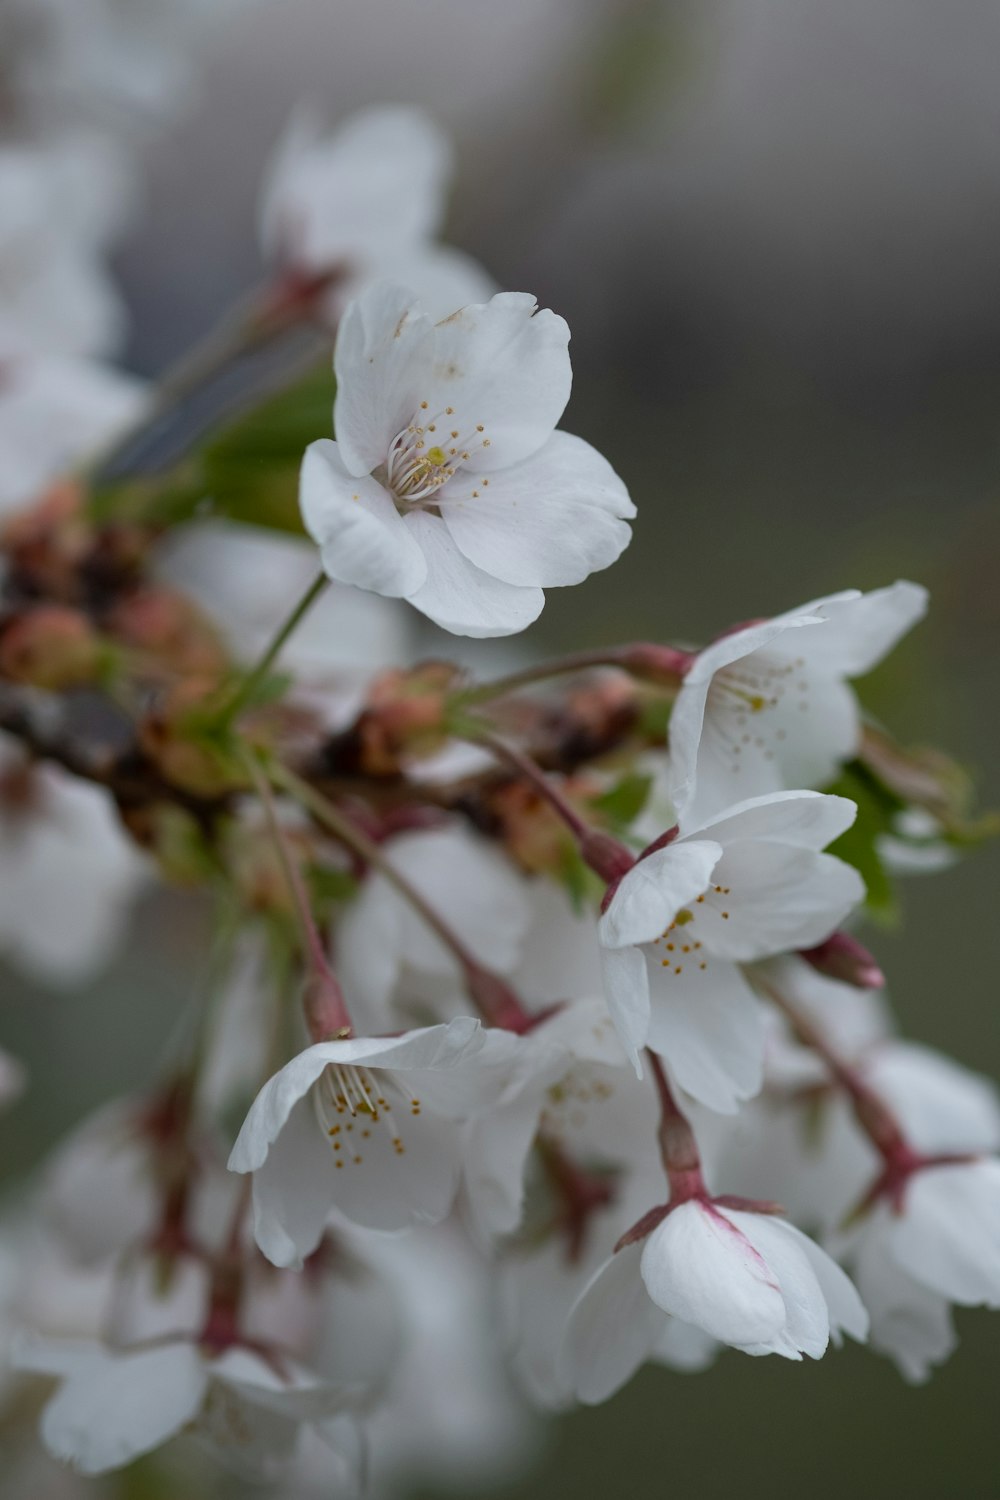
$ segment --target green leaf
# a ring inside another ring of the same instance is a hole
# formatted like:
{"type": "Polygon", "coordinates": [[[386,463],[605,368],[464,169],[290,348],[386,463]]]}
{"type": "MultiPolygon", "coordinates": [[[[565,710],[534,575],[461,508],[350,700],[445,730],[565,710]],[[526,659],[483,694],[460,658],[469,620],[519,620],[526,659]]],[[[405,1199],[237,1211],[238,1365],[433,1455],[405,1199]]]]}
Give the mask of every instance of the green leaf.
{"type": "Polygon", "coordinates": [[[201,481],[214,513],[274,529],[298,532],[302,530],[298,507],[298,478],[304,451],[311,441],[331,434],[335,382],[327,360],[289,388],[236,420],[203,448],[200,455],[201,481]]]}
{"type": "Polygon", "coordinates": [[[829,846],[829,851],[857,869],[865,881],[867,889],[866,910],[872,918],[890,925],[899,915],[893,882],[879,852],[878,841],[881,836],[892,831],[892,818],[902,804],[871,778],[861,765],[855,762],[846,766],[837,782],[827,790],[857,803],[858,811],[854,824],[837,840],[829,846]]]}
{"type": "Polygon", "coordinates": [[[595,810],[601,812],[615,828],[624,829],[631,825],[645,807],[652,784],[652,776],[636,772],[628,772],[609,789],[593,799],[591,804],[595,810]]]}
{"type": "Polygon", "coordinates": [[[222,516],[271,529],[296,533],[303,532],[298,507],[298,482],[303,453],[311,441],[331,434],[335,381],[327,358],[276,395],[269,395],[220,430],[165,472],[139,475],[105,486],[90,497],[90,511],[95,520],[134,520],[164,527],[207,515],[222,516]]]}
{"type": "Polygon", "coordinates": [[[357,889],[357,880],[346,871],[332,867],[315,865],[310,868],[308,878],[310,889],[318,902],[332,904],[346,900],[353,896],[357,889]]]}

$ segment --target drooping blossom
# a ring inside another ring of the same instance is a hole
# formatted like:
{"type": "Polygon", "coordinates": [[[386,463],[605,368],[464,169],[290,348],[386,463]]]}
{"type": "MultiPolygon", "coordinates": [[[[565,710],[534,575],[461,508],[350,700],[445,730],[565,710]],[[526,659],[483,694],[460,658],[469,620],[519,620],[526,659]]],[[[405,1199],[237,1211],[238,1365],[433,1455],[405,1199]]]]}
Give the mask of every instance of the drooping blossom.
{"type": "Polygon", "coordinates": [[[459,1017],[449,1023],[391,1037],[353,1038],[316,1043],[286,1064],[260,1091],[244,1122],[228,1162],[234,1172],[253,1172],[254,1230],[259,1248],[277,1266],[297,1265],[317,1247],[332,1209],[359,1225],[388,1231],[441,1220],[450,1209],[460,1180],[462,1120],[491,1104],[487,1075],[493,1072],[494,1045],[507,1048],[506,1035],[484,1031],[473,1018],[459,1017]]]}
{"type": "Polygon", "coordinates": [[[842,1331],[863,1341],[869,1320],[850,1279],[830,1257],[790,1223],[767,1214],[734,1208],[712,1200],[690,1199],[671,1208],[644,1239],[621,1246],[596,1273],[573,1307],[561,1359],[583,1401],[602,1401],[629,1378],[663,1338],[671,1319],[700,1330],[714,1339],[754,1355],[777,1354],[790,1359],[821,1358],[832,1336],[839,1343],[842,1331]]]}

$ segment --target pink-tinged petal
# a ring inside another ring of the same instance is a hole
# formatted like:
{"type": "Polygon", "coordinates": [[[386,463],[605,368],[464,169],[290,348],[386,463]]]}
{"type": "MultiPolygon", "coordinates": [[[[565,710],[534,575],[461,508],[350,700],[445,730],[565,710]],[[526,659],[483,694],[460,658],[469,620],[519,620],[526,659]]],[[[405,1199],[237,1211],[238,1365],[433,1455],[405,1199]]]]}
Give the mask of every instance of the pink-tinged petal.
{"type": "Polygon", "coordinates": [[[805,849],[820,850],[853,825],[857,814],[857,805],[848,798],[806,790],[782,790],[736,803],[719,812],[704,825],[685,836],[693,839],[710,838],[727,845],[738,840],[764,840],[805,849]]]}
{"type": "Polygon", "coordinates": [[[299,500],[304,526],[319,547],[324,570],[330,578],[390,597],[405,597],[420,588],[426,577],[426,564],[420,549],[387,491],[371,476],[352,477],[344,467],[338,443],[322,438],[307,447],[301,470],[299,500]]]}
{"type": "Polygon", "coordinates": [[[786,1220],[775,1221],[786,1237],[791,1239],[806,1257],[827,1303],[831,1338],[839,1346],[842,1333],[859,1342],[865,1342],[869,1329],[869,1315],[854,1283],[838,1263],[808,1236],[786,1220]]]}
{"type": "Polygon", "coordinates": [[[602,949],[601,960],[605,991],[609,1010],[624,1051],[639,1077],[643,1074],[639,1054],[646,1044],[650,1025],[650,993],[646,959],[641,950],[635,946],[618,949],[602,949]]]}
{"type": "Polygon", "coordinates": [[[483,477],[474,466],[462,469],[440,494],[441,514],[460,551],[472,564],[512,585],[544,588],[576,584],[615,561],[629,543],[632,531],[625,521],[636,513],[625,486],[605,459],[585,441],[566,433],[556,431],[536,453],[519,463],[483,477]]]}
{"type": "Polygon", "coordinates": [[[467,305],[434,327],[430,342],[430,357],[421,375],[420,401],[426,400],[443,433],[458,432],[455,444],[471,454],[464,468],[487,473],[521,461],[542,447],[552,433],[568,401],[571,383],[568,327],[562,318],[547,310],[537,311],[535,299],[528,293],[503,292],[484,304],[467,305]]]}
{"type": "Polygon", "coordinates": [[[926,614],[929,594],[923,586],[907,581],[900,582],[862,595],[833,596],[827,600],[819,600],[805,608],[824,616],[828,622],[826,630],[813,632],[803,639],[802,652],[808,667],[849,678],[865,675],[888,654],[902,637],[926,614]]]}
{"type": "Polygon", "coordinates": [[[456,634],[480,638],[508,635],[520,632],[536,619],[544,606],[544,595],[540,589],[511,585],[477,568],[462,555],[442,519],[420,510],[407,515],[405,524],[423,554],[427,570],[426,581],[408,597],[411,604],[444,629],[456,634]]]}
{"type": "Polygon", "coordinates": [[[387,281],[377,281],[363,290],[348,306],[340,323],[334,359],[337,388],[334,410],[334,426],[342,461],[349,474],[362,477],[386,462],[391,441],[411,422],[420,405],[422,387],[426,384],[432,326],[415,301],[412,290],[387,281]]]}
{"type": "Polygon", "coordinates": [[[678,1206],[649,1236],[642,1247],[640,1269],[649,1295],[663,1310],[706,1331],[721,1342],[740,1347],[768,1344],[779,1338],[786,1325],[785,1301],[770,1267],[728,1217],[695,1201],[678,1206]]]}
{"type": "Polygon", "coordinates": [[[120,1468],[170,1439],[197,1415],[205,1394],[207,1378],[202,1360],[193,1344],[182,1342],[121,1354],[95,1349],[87,1360],[78,1363],[42,1411],[41,1436],[51,1455],[89,1475],[120,1468]]]}
{"type": "Polygon", "coordinates": [[[721,844],[707,840],[694,840],[669,845],[639,860],[621,879],[599,923],[599,939],[604,948],[616,949],[650,942],[661,935],[680,911],[706,889],[723,851],[721,844]]]}
{"type": "Polygon", "coordinates": [[[663,1058],[674,1081],[695,1099],[719,1113],[735,1114],[740,1102],[757,1094],[762,1084],[765,1036],[761,1006],[737,966],[710,956],[697,962],[685,959],[678,974],[675,963],[667,968],[654,959],[650,961],[651,993],[648,1045],[663,1058]]]}
{"type": "Polygon", "coordinates": [[[299,1099],[261,1165],[253,1174],[253,1203],[254,1237],[263,1255],[274,1265],[298,1269],[320,1243],[336,1194],[335,1160],[310,1096],[299,1099]]]}
{"type": "Polygon", "coordinates": [[[785,1303],[786,1319],[784,1327],[774,1340],[747,1347],[747,1352],[758,1354],[777,1353],[797,1360],[803,1354],[815,1359],[823,1356],[829,1343],[830,1322],[827,1304],[811,1260],[798,1240],[787,1232],[789,1226],[779,1219],[757,1213],[727,1210],[727,1217],[738,1228],[766,1262],[773,1277],[779,1286],[785,1303]]]}
{"type": "Polygon", "coordinates": [[[639,1272],[643,1246],[635,1243],[612,1255],[597,1271],[573,1305],[559,1356],[559,1374],[578,1399],[587,1404],[600,1404],[620,1389],[649,1357],[663,1335],[666,1320],[662,1311],[651,1301],[639,1272]]]}

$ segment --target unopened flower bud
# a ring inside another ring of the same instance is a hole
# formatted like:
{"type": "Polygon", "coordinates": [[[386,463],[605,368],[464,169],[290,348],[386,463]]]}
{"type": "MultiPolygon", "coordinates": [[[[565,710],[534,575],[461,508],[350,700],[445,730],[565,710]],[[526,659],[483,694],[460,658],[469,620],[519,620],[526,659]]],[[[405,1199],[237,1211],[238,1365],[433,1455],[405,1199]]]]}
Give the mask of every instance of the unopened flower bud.
{"type": "Polygon", "coordinates": [[[120,600],[109,617],[108,627],[112,634],[124,644],[147,653],[171,672],[204,676],[223,673],[227,665],[226,655],[216,633],[192,603],[170,589],[154,585],[135,590],[120,600]]]}
{"type": "Polygon", "coordinates": [[[229,753],[224,743],[211,735],[211,715],[203,707],[217,686],[213,681],[195,679],[177,685],[139,726],[139,738],[143,749],[166,779],[174,785],[198,796],[209,798],[221,796],[243,785],[242,772],[229,753]]]}
{"type": "Polygon", "coordinates": [[[838,931],[816,947],[802,951],[801,956],[819,972],[827,976],[860,989],[878,989],[884,986],[885,978],[877,962],[871,953],[849,933],[838,931]]]}
{"type": "Polygon", "coordinates": [[[668,646],[654,643],[636,643],[623,648],[620,654],[622,664],[632,675],[657,686],[677,688],[693,662],[696,654],[668,646]]]}
{"type": "Polygon", "coordinates": [[[428,755],[440,749],[447,739],[446,710],[448,695],[454,688],[459,669],[449,663],[429,662],[409,671],[394,671],[383,674],[375,683],[368,701],[356,727],[361,768],[367,774],[383,776],[398,774],[404,759],[428,755]]]}
{"type": "Polygon", "coordinates": [[[75,609],[58,605],[41,605],[25,611],[9,622],[0,637],[0,672],[13,681],[52,691],[59,691],[91,683],[99,677],[108,663],[107,649],[85,616],[75,609]]]}

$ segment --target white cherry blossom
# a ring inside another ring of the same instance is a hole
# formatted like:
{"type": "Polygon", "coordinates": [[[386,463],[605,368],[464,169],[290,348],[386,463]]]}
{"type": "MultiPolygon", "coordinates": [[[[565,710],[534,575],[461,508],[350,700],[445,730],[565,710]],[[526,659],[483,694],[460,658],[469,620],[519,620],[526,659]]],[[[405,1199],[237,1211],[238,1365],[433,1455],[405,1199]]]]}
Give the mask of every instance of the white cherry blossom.
{"type": "Polygon", "coordinates": [[[820,599],[788,613],[730,632],[696,655],[682,682],[671,716],[669,789],[681,824],[702,822],[736,800],[786,788],[824,786],[857,750],[861,725],[857,699],[847,682],[870,671],[926,612],[928,594],[922,586],[904,581],[864,595],[854,589],[820,599]]]}
{"type": "Polygon", "coordinates": [[[140,417],[148,398],[143,381],[90,361],[54,355],[22,357],[0,365],[0,516],[34,500],[47,485],[101,449],[140,417]]]}
{"type": "Polygon", "coordinates": [[[318,1246],[331,1209],[356,1224],[387,1231],[441,1220],[450,1209],[458,1187],[461,1162],[461,1121],[491,1103],[489,1083],[502,1087],[503,1078],[493,1080],[494,1044],[506,1048],[508,1037],[485,1032],[473,1018],[459,1017],[449,1023],[391,1037],[353,1038],[314,1044],[285,1065],[261,1090],[246,1117],[228,1162],[232,1171],[253,1173],[254,1233],[261,1251],[277,1266],[295,1266],[318,1246]]]}
{"type": "Polygon", "coordinates": [[[286,1360],[280,1373],[262,1356],[242,1346],[213,1353],[189,1338],[177,1338],[119,1350],[89,1344],[26,1341],[14,1352],[18,1368],[55,1377],[61,1382],[42,1413],[41,1436],[51,1455],[90,1475],[120,1468],[189,1429],[240,1473],[274,1477],[292,1454],[302,1423],[317,1427],[344,1459],[345,1477],[357,1480],[360,1455],[356,1431],[344,1411],[344,1395],[286,1360]]]}
{"type": "MultiPolygon", "coordinates": [[[[68,175],[64,156],[11,146],[0,149],[0,202],[5,207],[0,225],[0,361],[31,354],[102,355],[115,349],[125,326],[121,303],[102,264],[92,221],[86,214],[87,195],[72,191],[73,173],[68,175]]],[[[103,196],[103,180],[97,191],[103,196]]]]}
{"type": "Polygon", "coordinates": [[[26,770],[9,740],[0,737],[0,876],[5,894],[0,912],[0,951],[28,973],[50,983],[79,984],[94,976],[110,957],[116,945],[129,903],[144,878],[145,863],[120,826],[105,790],[45,764],[26,770]]]}
{"type": "Polygon", "coordinates": [[[408,601],[449,632],[475,636],[512,635],[532,622],[544,606],[543,588],[574,584],[616,560],[631,538],[627,521],[635,512],[624,486],[604,459],[583,440],[554,430],[570,394],[567,324],[524,293],[500,293],[485,304],[469,305],[433,324],[405,288],[379,282],[353,302],[342,320],[336,348],[336,442],[324,439],[309,445],[303,465],[299,499],[306,528],[320,548],[324,569],[334,579],[408,601]]]}
{"type": "Polygon", "coordinates": [[[867,1314],[850,1280],[830,1257],[792,1225],[771,1215],[729,1207],[718,1201],[694,1199],[676,1205],[642,1241],[622,1246],[604,1263],[581,1294],[571,1314],[561,1358],[582,1400],[602,1400],[625,1382],[663,1338],[672,1319],[755,1356],[774,1353],[793,1360],[822,1357],[831,1337],[839,1343],[842,1331],[861,1341],[867,1333],[867,1314]]]}
{"type": "Polygon", "coordinates": [[[424,112],[409,107],[385,107],[360,110],[327,134],[314,111],[297,109],[279,143],[265,178],[258,212],[263,251],[297,277],[332,277],[322,302],[333,322],[364,285],[377,278],[388,278],[411,287],[430,316],[445,316],[458,306],[487,299],[497,287],[471,256],[434,242],[444,216],[445,195],[453,164],[450,141],[424,112]]]}
{"type": "Polygon", "coordinates": [[[831,933],[863,896],[864,886],[856,870],[820,851],[854,821],[856,806],[846,799],[809,792],[786,792],[747,800],[641,857],[616,886],[599,925],[608,1000],[621,1040],[638,1071],[640,1048],[648,1045],[661,1055],[678,1087],[715,1110],[733,1113],[740,1100],[755,1095],[762,1081],[764,1034],[759,1005],[740,965],[771,955],[813,945],[831,933]]]}

